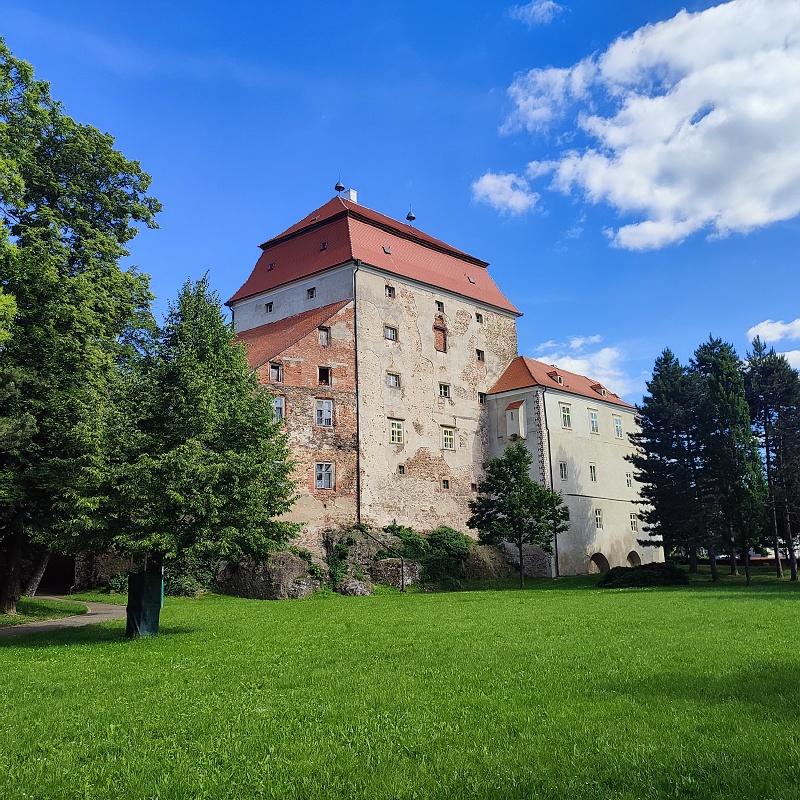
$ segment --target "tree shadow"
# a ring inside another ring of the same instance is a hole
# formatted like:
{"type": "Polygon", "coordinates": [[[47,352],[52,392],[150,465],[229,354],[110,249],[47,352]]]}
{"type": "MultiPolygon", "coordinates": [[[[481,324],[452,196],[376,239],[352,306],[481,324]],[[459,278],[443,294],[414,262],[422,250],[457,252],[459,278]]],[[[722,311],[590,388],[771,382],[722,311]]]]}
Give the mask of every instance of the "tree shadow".
{"type": "MultiPolygon", "coordinates": [[[[120,624],[108,623],[100,623],[96,625],[68,628],[55,631],[39,632],[33,631],[27,633],[0,639],[0,651],[7,649],[43,649],[51,647],[76,646],[102,646],[107,644],[128,642],[132,644],[150,639],[150,637],[139,639],[126,639],[125,634],[125,621],[121,619],[120,624]]],[[[193,633],[197,630],[188,626],[161,626],[157,638],[181,636],[193,633]]]]}

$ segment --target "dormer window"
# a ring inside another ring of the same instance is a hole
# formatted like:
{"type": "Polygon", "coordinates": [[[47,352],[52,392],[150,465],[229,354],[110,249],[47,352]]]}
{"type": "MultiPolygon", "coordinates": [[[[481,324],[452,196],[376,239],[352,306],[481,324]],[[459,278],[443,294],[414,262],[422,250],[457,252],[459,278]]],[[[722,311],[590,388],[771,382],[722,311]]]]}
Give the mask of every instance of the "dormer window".
{"type": "Polygon", "coordinates": [[[323,251],[327,249],[327,242],[322,242],[320,245],[320,251],[323,251]]]}
{"type": "Polygon", "coordinates": [[[558,372],[554,370],[555,371],[548,372],[548,376],[552,379],[559,385],[563,385],[563,377],[558,372]]]}
{"type": "Polygon", "coordinates": [[[603,397],[607,396],[607,389],[597,382],[590,387],[595,391],[599,393],[603,397]]]}
{"type": "Polygon", "coordinates": [[[391,255],[391,250],[390,246],[383,246],[383,252],[388,255],[391,255]]]}
{"type": "Polygon", "coordinates": [[[268,271],[270,271],[274,270],[275,266],[275,264],[274,262],[270,262],[268,266],[268,271]]]}

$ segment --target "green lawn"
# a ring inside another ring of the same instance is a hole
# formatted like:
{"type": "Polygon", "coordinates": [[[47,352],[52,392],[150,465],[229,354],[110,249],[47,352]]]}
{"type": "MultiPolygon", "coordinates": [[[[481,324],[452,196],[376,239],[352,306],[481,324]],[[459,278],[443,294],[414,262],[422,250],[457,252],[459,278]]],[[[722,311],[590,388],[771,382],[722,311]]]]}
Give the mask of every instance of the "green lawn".
{"type": "Polygon", "coordinates": [[[22,597],[17,604],[17,615],[0,614],[0,627],[4,627],[26,623],[59,618],[76,615],[85,614],[87,610],[86,606],[77,602],[68,602],[22,597]]]}
{"type": "Polygon", "coordinates": [[[40,798],[507,798],[775,798],[800,798],[800,587],[762,577],[748,590],[737,580],[716,588],[703,581],[681,589],[599,591],[586,579],[534,582],[530,589],[344,598],[336,596],[272,603],[210,596],[197,600],[167,599],[159,638],[124,641],[124,622],[0,641],[0,731],[0,798],[40,798]]]}

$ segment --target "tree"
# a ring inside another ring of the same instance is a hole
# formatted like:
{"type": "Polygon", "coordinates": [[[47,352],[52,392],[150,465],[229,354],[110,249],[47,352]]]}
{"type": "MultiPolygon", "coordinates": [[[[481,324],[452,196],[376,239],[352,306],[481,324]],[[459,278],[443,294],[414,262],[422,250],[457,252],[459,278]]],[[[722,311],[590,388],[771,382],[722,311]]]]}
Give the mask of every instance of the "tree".
{"type": "Polygon", "coordinates": [[[739,360],[733,346],[710,336],[709,341],[699,346],[695,352],[692,367],[701,382],[701,391],[697,408],[703,480],[703,501],[706,508],[706,518],[711,521],[718,538],[729,543],[733,570],[735,566],[735,553],[737,546],[743,553],[747,582],[750,583],[749,550],[758,544],[762,529],[766,490],[762,465],[750,423],[750,410],[745,397],[744,380],[739,360]]]}
{"type": "MultiPolygon", "coordinates": [[[[232,326],[224,322],[219,299],[204,280],[186,284],[170,309],[164,325],[143,353],[122,365],[115,401],[105,422],[103,471],[108,475],[86,474],[85,516],[77,527],[89,527],[92,537],[115,552],[134,559],[137,567],[131,579],[146,594],[157,584],[160,593],[163,560],[184,556],[213,557],[236,562],[246,555],[262,561],[297,532],[297,525],[278,519],[293,505],[295,492],[284,424],[275,421],[270,392],[259,387],[242,345],[235,342],[232,326]],[[104,491],[92,496],[91,489],[101,484],[104,491]]],[[[129,604],[128,635],[158,631],[158,610],[137,610],[135,597],[129,604]]],[[[85,538],[86,530],[77,530],[78,539],[85,538]]]]}
{"type": "Polygon", "coordinates": [[[479,540],[485,544],[514,543],[517,547],[519,559],[520,586],[524,588],[523,544],[535,544],[547,553],[552,553],[556,535],[567,529],[568,512],[559,494],[535,482],[529,474],[532,457],[524,443],[518,442],[508,446],[502,457],[488,460],[484,465],[485,477],[478,486],[478,495],[469,505],[472,515],[468,522],[469,526],[479,531],[479,540]]]}
{"type": "Polygon", "coordinates": [[[748,353],[745,371],[745,391],[751,414],[752,426],[763,454],[768,497],[770,523],[777,578],[783,577],[780,555],[781,539],[786,547],[790,564],[791,581],[796,581],[798,572],[795,551],[795,540],[790,519],[790,494],[784,489],[793,479],[791,465],[794,460],[793,445],[795,441],[793,420],[800,404],[800,377],[784,356],[777,354],[773,348],[767,349],[765,344],[757,337],[752,342],[752,352],[748,353]]]}
{"type": "Polygon", "coordinates": [[[92,465],[99,471],[102,408],[108,403],[109,386],[121,346],[119,337],[151,300],[146,279],[133,270],[123,271],[118,266],[141,222],[153,228],[160,205],[146,194],[151,178],[114,148],[112,138],[92,127],[74,122],[51,97],[47,83],[34,79],[31,66],[13,57],[0,39],[0,288],[15,301],[16,309],[7,340],[0,350],[0,381],[8,390],[0,393],[0,418],[4,427],[18,433],[13,446],[0,451],[0,474],[3,478],[0,500],[0,612],[14,612],[20,588],[22,550],[33,540],[48,548],[64,537],[81,511],[75,504],[77,486],[92,465]]]}

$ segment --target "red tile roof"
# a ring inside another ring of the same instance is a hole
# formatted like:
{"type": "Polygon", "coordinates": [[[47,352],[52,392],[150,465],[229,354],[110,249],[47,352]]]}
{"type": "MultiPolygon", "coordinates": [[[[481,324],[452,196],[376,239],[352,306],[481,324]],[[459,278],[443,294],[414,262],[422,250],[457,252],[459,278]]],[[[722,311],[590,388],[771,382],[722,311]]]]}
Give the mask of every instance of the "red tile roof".
{"type": "Polygon", "coordinates": [[[291,317],[244,331],[237,335],[236,340],[244,343],[247,347],[248,362],[253,369],[257,369],[320,326],[352,301],[348,299],[307,311],[291,317]]]}
{"type": "Polygon", "coordinates": [[[519,408],[524,404],[524,400],[518,400],[520,401],[515,401],[511,403],[506,407],[506,411],[515,410],[519,408]]]}
{"type": "Polygon", "coordinates": [[[512,361],[495,385],[489,390],[488,394],[494,394],[537,386],[541,386],[629,408],[635,408],[594,380],[520,355],[512,361]],[[563,382],[558,381],[559,375],[563,382]]]}
{"type": "Polygon", "coordinates": [[[229,306],[239,300],[268,291],[294,281],[355,260],[389,273],[443,289],[516,314],[521,314],[500,291],[486,269],[488,264],[414,228],[340,197],[336,197],[279,235],[261,245],[263,252],[249,278],[228,302],[229,306]]]}

